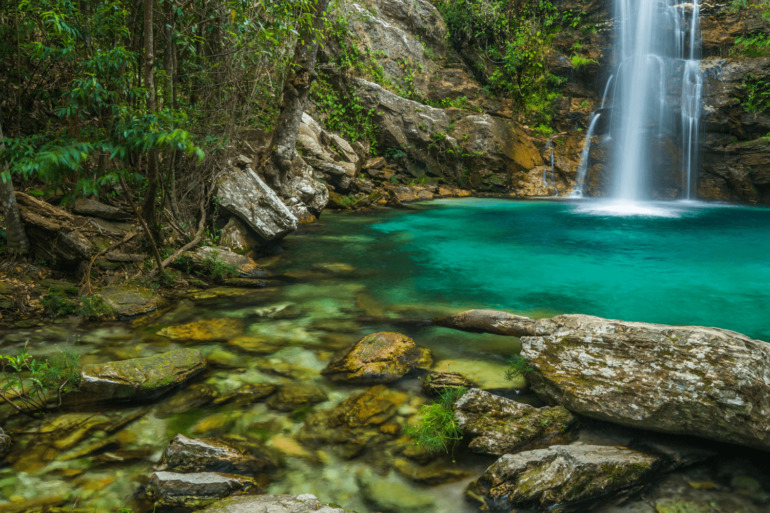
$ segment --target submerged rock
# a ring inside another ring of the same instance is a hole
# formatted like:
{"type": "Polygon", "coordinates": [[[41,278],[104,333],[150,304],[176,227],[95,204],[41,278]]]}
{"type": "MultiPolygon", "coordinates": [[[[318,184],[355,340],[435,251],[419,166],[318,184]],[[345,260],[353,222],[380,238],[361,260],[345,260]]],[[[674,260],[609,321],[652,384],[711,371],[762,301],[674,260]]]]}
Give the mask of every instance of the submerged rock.
{"type": "Polygon", "coordinates": [[[271,409],[289,412],[301,407],[310,406],[327,400],[328,396],[323,390],[316,385],[301,383],[291,383],[281,386],[277,392],[270,397],[267,404],[271,409]]]}
{"type": "Polygon", "coordinates": [[[474,437],[469,446],[474,451],[488,454],[499,455],[515,452],[538,442],[555,438],[565,433],[577,419],[561,406],[540,408],[520,403],[477,389],[471,389],[460,398],[454,405],[455,416],[462,431],[474,437]]]}
{"type": "Polygon", "coordinates": [[[330,377],[334,381],[341,381],[355,383],[389,383],[401,377],[414,368],[418,367],[425,368],[430,367],[432,361],[429,350],[417,346],[412,339],[402,334],[389,332],[378,332],[366,336],[348,348],[343,355],[329,363],[321,373],[330,377]]]}
{"type": "Polygon", "coordinates": [[[255,483],[249,478],[213,472],[185,473],[166,472],[153,472],[146,489],[146,495],[160,507],[198,507],[226,497],[236,492],[249,490],[255,487],[255,483]]]}
{"type": "Polygon", "coordinates": [[[457,465],[439,461],[435,461],[425,465],[421,465],[403,458],[397,458],[393,463],[393,467],[400,473],[411,480],[416,482],[433,486],[469,478],[476,473],[464,469],[457,465]]]}
{"type": "Polygon", "coordinates": [[[209,506],[201,513],[330,513],[354,513],[347,510],[321,503],[314,495],[306,494],[297,496],[283,495],[264,495],[252,497],[237,497],[225,499],[209,506]]]}
{"type": "Polygon", "coordinates": [[[84,365],[81,371],[82,378],[80,389],[77,395],[78,400],[89,400],[134,399],[138,400],[151,399],[159,396],[188,380],[205,369],[207,362],[199,351],[192,349],[181,349],[148,357],[98,364],[84,365]]]}
{"type": "Polygon", "coordinates": [[[306,443],[323,444],[334,444],[344,457],[352,458],[368,447],[374,446],[378,442],[392,439],[395,434],[383,432],[380,428],[395,415],[399,407],[409,399],[406,394],[388,389],[382,385],[377,385],[360,394],[350,397],[333,409],[312,414],[306,421],[299,433],[299,440],[306,443]]]}
{"type": "Polygon", "coordinates": [[[516,508],[536,506],[544,509],[559,505],[567,505],[609,494],[641,484],[654,468],[658,459],[626,448],[577,444],[565,446],[557,446],[514,454],[506,454],[489,467],[480,478],[470,484],[466,493],[469,497],[484,501],[490,512],[510,512],[516,508]]]}
{"type": "Polygon", "coordinates": [[[243,333],[244,323],[241,319],[233,318],[220,318],[195,321],[186,324],[166,327],[158,331],[158,335],[177,340],[186,340],[200,342],[209,341],[226,340],[234,338],[243,333]]]}
{"type": "Polygon", "coordinates": [[[437,395],[452,390],[463,388],[469,389],[474,387],[473,383],[458,372],[440,371],[432,371],[427,375],[423,381],[423,390],[431,394],[437,395]]]}
{"type": "Polygon", "coordinates": [[[272,469],[275,465],[271,458],[264,455],[256,454],[248,449],[226,441],[210,439],[195,439],[178,434],[171,442],[164,452],[159,468],[179,472],[221,472],[230,474],[253,475],[272,469]]]}

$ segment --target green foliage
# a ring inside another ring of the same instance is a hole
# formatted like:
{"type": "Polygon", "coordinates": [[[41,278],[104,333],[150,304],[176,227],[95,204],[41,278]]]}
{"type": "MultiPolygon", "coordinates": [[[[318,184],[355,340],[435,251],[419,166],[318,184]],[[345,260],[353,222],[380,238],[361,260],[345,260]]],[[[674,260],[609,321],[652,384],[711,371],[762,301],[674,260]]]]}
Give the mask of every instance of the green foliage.
{"type": "Polygon", "coordinates": [[[554,134],[554,130],[549,126],[544,124],[540,124],[534,129],[544,137],[549,137],[554,134]]]}
{"type": "Polygon", "coordinates": [[[96,294],[91,296],[80,296],[80,306],[76,312],[87,319],[99,319],[111,316],[114,312],[114,309],[108,304],[104,300],[101,296],[96,294]]]}
{"type": "Polygon", "coordinates": [[[749,75],[744,79],[743,86],[746,92],[746,98],[742,103],[744,110],[749,113],[755,114],[770,109],[770,81],[758,78],[753,75],[749,75]]]}
{"type": "Polygon", "coordinates": [[[514,355],[508,360],[509,366],[505,374],[506,379],[513,380],[518,377],[525,377],[534,370],[525,358],[519,355],[514,355]]]}
{"type": "Polygon", "coordinates": [[[733,57],[745,58],[764,57],[770,57],[770,36],[763,34],[754,34],[750,35],[736,37],[733,48],[731,49],[730,54],[733,57]]]}
{"type": "Polygon", "coordinates": [[[453,404],[468,391],[464,388],[459,388],[444,391],[434,404],[426,405],[421,408],[418,425],[408,428],[407,433],[414,441],[416,445],[431,453],[444,452],[449,452],[462,437],[462,432],[453,411],[453,404]]]}
{"type": "Polygon", "coordinates": [[[597,64],[597,60],[589,58],[576,54],[571,57],[571,62],[574,68],[577,69],[592,64],[597,64]]]}
{"type": "Polygon", "coordinates": [[[563,79],[558,79],[546,71],[545,62],[548,48],[552,40],[559,31],[577,28],[581,23],[583,14],[568,10],[560,11],[548,0],[442,0],[437,2],[437,6],[444,16],[455,46],[460,50],[472,48],[476,51],[483,52],[480,59],[475,62],[477,74],[484,80],[492,91],[512,95],[524,112],[536,123],[550,123],[554,101],[560,96],[559,89],[563,79]]]}
{"type": "Polygon", "coordinates": [[[60,405],[61,395],[78,387],[81,379],[79,368],[79,354],[69,351],[63,351],[44,361],[33,357],[24,348],[18,355],[0,355],[0,371],[1,377],[0,399],[12,406],[18,411],[25,413],[34,413],[47,409],[51,396],[55,393],[60,405]]]}
{"type": "Polygon", "coordinates": [[[236,277],[238,274],[236,266],[227,263],[215,253],[212,257],[206,259],[196,265],[189,256],[183,255],[177,259],[176,264],[181,266],[187,274],[193,274],[210,281],[217,282],[221,282],[226,279],[236,277]]]}
{"type": "MultiPolygon", "coordinates": [[[[72,291],[66,291],[56,287],[52,287],[40,298],[40,302],[43,307],[46,314],[52,317],[58,317],[64,315],[70,315],[76,313],[78,306],[77,299],[72,297],[72,291]]],[[[78,292],[75,289],[75,294],[78,292]]]]}
{"type": "Polygon", "coordinates": [[[374,120],[374,111],[370,109],[365,109],[361,104],[360,98],[355,90],[346,90],[340,91],[334,88],[325,74],[319,72],[319,78],[311,87],[310,94],[322,121],[328,129],[339,133],[344,138],[352,142],[362,140],[369,143],[372,155],[377,155],[376,148],[378,132],[378,128],[374,120]]]}

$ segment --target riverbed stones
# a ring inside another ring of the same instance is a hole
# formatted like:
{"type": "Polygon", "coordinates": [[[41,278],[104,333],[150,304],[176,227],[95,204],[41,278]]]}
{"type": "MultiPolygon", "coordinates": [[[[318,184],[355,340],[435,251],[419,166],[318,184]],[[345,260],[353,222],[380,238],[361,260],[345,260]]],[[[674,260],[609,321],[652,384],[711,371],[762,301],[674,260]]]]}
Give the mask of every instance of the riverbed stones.
{"type": "Polygon", "coordinates": [[[654,469],[657,458],[622,447],[574,444],[504,455],[488,468],[481,477],[468,486],[467,495],[471,498],[482,499],[491,512],[508,512],[520,507],[549,508],[558,505],[567,505],[617,492],[643,483],[654,469]]]}
{"type": "Polygon", "coordinates": [[[562,406],[537,408],[477,389],[471,389],[456,401],[454,409],[459,426],[465,434],[473,437],[468,448],[478,452],[495,455],[501,455],[519,451],[533,444],[562,436],[577,419],[562,406]]]}
{"type": "Polygon", "coordinates": [[[393,439],[399,429],[396,425],[396,433],[392,433],[390,429],[383,429],[384,425],[394,417],[401,406],[407,402],[408,396],[404,393],[388,389],[382,385],[377,385],[361,393],[350,397],[331,410],[316,412],[308,417],[298,436],[299,440],[305,443],[320,445],[333,444],[343,457],[351,458],[359,454],[368,447],[373,447],[382,442],[393,439]]]}
{"type": "Polygon", "coordinates": [[[314,495],[305,494],[300,496],[280,495],[264,495],[249,497],[233,497],[219,501],[205,509],[202,513],[330,513],[354,513],[347,510],[321,503],[314,495]]]}
{"type": "Polygon", "coordinates": [[[81,384],[77,396],[78,400],[143,400],[155,398],[182,384],[206,368],[206,360],[199,351],[192,349],[180,349],[143,358],[139,358],[99,364],[84,365],[81,370],[81,384]]]}
{"type": "Polygon", "coordinates": [[[255,483],[248,477],[223,474],[214,472],[182,473],[160,471],[152,474],[147,485],[146,491],[147,497],[154,501],[157,507],[194,507],[204,505],[226,497],[236,492],[245,491],[255,488],[255,483]]]}
{"type": "Polygon", "coordinates": [[[203,438],[197,439],[178,434],[170,443],[163,455],[159,466],[160,470],[170,470],[176,472],[220,472],[231,474],[248,475],[252,476],[271,469],[275,467],[274,461],[266,455],[258,454],[253,448],[249,449],[229,441],[203,438]]]}
{"type": "Polygon", "coordinates": [[[387,332],[378,332],[366,336],[351,346],[339,357],[334,360],[323,370],[321,374],[328,376],[332,381],[354,383],[390,383],[400,378],[414,368],[429,368],[432,362],[429,349],[418,347],[412,339],[399,333],[387,332]]]}
{"type": "Polygon", "coordinates": [[[770,450],[770,345],[727,330],[692,326],[684,327],[617,321],[582,315],[563,315],[544,322],[549,326],[549,335],[522,337],[522,354],[534,369],[526,376],[534,391],[547,402],[560,404],[575,413],[598,419],[650,430],[691,435],[770,450]]]}

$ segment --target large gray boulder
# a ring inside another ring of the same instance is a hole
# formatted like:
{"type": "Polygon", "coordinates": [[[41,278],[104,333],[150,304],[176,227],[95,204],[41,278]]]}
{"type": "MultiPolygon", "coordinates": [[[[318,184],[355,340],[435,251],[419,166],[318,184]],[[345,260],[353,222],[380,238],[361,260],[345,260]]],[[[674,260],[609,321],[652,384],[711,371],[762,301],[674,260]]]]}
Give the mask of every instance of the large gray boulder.
{"type": "Polygon", "coordinates": [[[539,320],[487,310],[475,310],[444,319],[438,323],[445,326],[521,336],[522,353],[533,370],[526,375],[530,386],[546,402],[562,405],[573,413],[629,426],[669,433],[693,435],[714,440],[770,450],[770,344],[728,330],[693,326],[676,326],[618,321],[583,315],[565,315],[539,320]]]}
{"type": "Polygon", "coordinates": [[[206,368],[206,360],[197,349],[181,349],[147,357],[97,364],[84,365],[81,370],[81,385],[74,397],[79,401],[99,401],[119,399],[128,400],[143,400],[155,398],[182,384],[206,368]]]}
{"type": "Polygon", "coordinates": [[[566,432],[575,421],[575,417],[561,406],[537,408],[477,389],[470,389],[454,405],[455,416],[459,426],[465,434],[473,437],[469,447],[476,452],[498,455],[519,451],[536,442],[553,439],[566,432]]]}
{"type": "Polygon", "coordinates": [[[480,478],[469,485],[468,494],[470,498],[483,498],[489,512],[508,512],[534,506],[540,510],[559,505],[568,505],[613,493],[643,483],[655,468],[658,458],[625,448],[576,444],[504,455],[488,468],[480,478]]]}
{"type": "Polygon", "coordinates": [[[217,184],[217,194],[219,205],[243,221],[264,241],[272,241],[280,239],[297,229],[298,219],[271,188],[250,168],[243,169],[233,168],[220,177],[217,184]]]}
{"type": "Polygon", "coordinates": [[[264,495],[252,497],[235,497],[216,502],[205,509],[202,513],[330,513],[353,513],[347,510],[321,503],[315,496],[308,494],[298,496],[280,495],[264,495]]]}

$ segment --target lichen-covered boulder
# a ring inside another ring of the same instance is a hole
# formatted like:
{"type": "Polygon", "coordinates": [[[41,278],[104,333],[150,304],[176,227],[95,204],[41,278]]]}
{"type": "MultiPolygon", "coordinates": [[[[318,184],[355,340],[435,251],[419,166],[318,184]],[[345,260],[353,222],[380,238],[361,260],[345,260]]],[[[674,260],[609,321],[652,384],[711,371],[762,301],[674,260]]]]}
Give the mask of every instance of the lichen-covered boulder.
{"type": "Polygon", "coordinates": [[[354,383],[389,383],[403,376],[415,367],[427,368],[433,363],[428,349],[418,347],[412,339],[399,333],[387,332],[378,332],[366,336],[348,348],[341,356],[329,363],[322,373],[334,381],[338,381],[354,383]]]}
{"type": "Polygon", "coordinates": [[[179,433],[170,443],[162,457],[159,468],[176,472],[222,472],[230,474],[250,475],[252,476],[271,469],[276,466],[270,457],[256,452],[227,441],[202,438],[198,439],[190,438],[179,433]]]}
{"type": "Polygon", "coordinates": [[[690,326],[682,327],[618,321],[582,315],[565,315],[541,321],[548,330],[547,335],[522,337],[522,354],[534,369],[527,378],[534,391],[547,402],[562,405],[572,412],[594,418],[640,428],[671,433],[686,434],[769,450],[770,441],[770,344],[753,340],[741,334],[721,329],[690,326]]]}
{"type": "Polygon", "coordinates": [[[465,434],[474,437],[469,446],[474,451],[488,454],[499,455],[519,451],[535,443],[557,438],[565,433],[575,421],[575,417],[561,406],[540,408],[521,403],[477,389],[471,389],[455,402],[454,409],[459,426],[465,434]]]}
{"type": "Polygon", "coordinates": [[[156,506],[162,508],[175,507],[196,508],[229,496],[237,492],[250,490],[255,488],[254,481],[246,477],[213,472],[183,473],[167,472],[163,471],[153,473],[147,485],[145,492],[148,498],[155,502],[156,506]]]}
{"type": "Polygon", "coordinates": [[[565,446],[553,446],[548,448],[504,455],[488,468],[480,478],[469,485],[466,494],[473,499],[482,499],[489,511],[507,513],[519,507],[536,506],[539,510],[558,505],[566,505],[613,493],[642,483],[654,469],[657,462],[657,458],[621,447],[601,446],[576,444],[565,446]]]}
{"type": "Polygon", "coordinates": [[[350,397],[331,410],[317,412],[308,417],[298,436],[300,442],[317,445],[334,445],[343,457],[352,458],[368,447],[373,447],[381,442],[393,439],[395,433],[382,427],[395,416],[399,407],[406,403],[408,396],[401,392],[390,390],[382,385],[377,385],[359,394],[350,397]]]}
{"type": "Polygon", "coordinates": [[[297,229],[298,220],[277,194],[250,168],[243,170],[234,168],[220,178],[217,184],[217,195],[219,199],[219,205],[238,217],[243,221],[264,241],[279,240],[297,229]]]}
{"type": "Polygon", "coordinates": [[[99,364],[84,365],[81,370],[81,385],[77,395],[79,400],[94,400],[131,399],[142,400],[155,398],[188,380],[206,368],[206,360],[199,351],[192,349],[182,349],[146,357],[99,364]]]}
{"type": "Polygon", "coordinates": [[[202,513],[354,513],[347,510],[321,503],[315,496],[308,494],[298,496],[280,495],[264,495],[248,497],[233,497],[216,502],[205,509],[202,513]]]}

